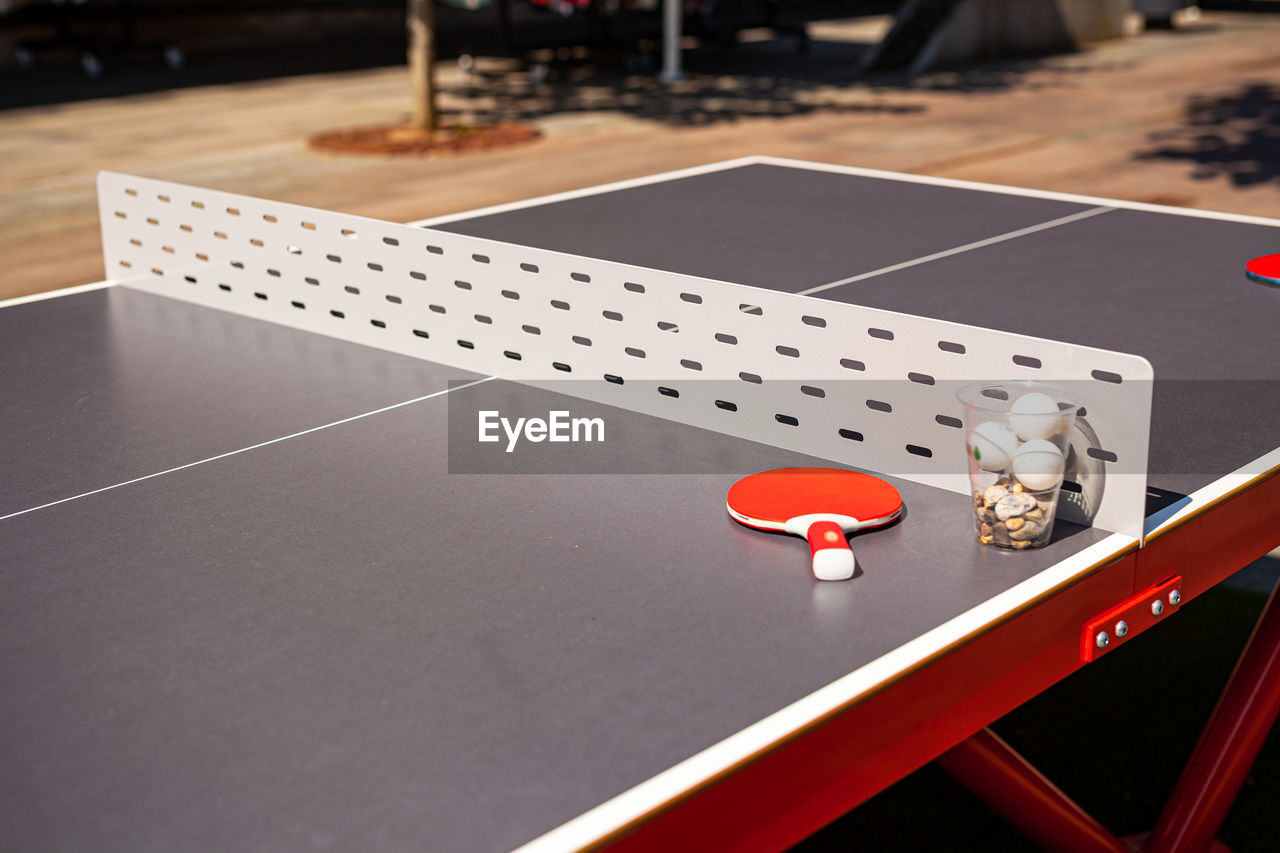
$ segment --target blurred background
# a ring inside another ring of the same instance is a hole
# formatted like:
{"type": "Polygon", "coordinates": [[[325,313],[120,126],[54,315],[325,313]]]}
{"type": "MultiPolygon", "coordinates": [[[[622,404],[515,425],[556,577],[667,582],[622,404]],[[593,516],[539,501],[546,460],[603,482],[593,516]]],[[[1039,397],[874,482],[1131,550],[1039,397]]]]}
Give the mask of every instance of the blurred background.
{"type": "MultiPolygon", "coordinates": [[[[316,135],[407,123],[421,105],[406,68],[408,4],[400,0],[65,0],[0,0],[0,258],[0,299],[99,280],[102,274],[94,185],[96,171],[110,169],[404,222],[751,154],[773,155],[1280,218],[1280,0],[948,0],[678,0],[679,52],[665,55],[662,0],[448,0],[433,7],[434,95],[442,126],[477,129],[511,122],[537,131],[535,141],[430,156],[345,153],[308,144],[316,135]]],[[[1268,557],[1190,605],[1178,618],[1082,671],[994,727],[1113,829],[1124,834],[1150,828],[1277,574],[1278,559],[1268,557]],[[1102,768],[1080,749],[1102,732],[1109,764],[1102,768]],[[1163,680],[1168,660],[1180,661],[1178,683],[1163,680]]],[[[860,845],[874,849],[1024,849],[1029,846],[942,772],[928,766],[801,846],[811,851],[860,845]]],[[[1222,834],[1235,851],[1276,850],[1280,829],[1280,751],[1273,735],[1222,834]]]]}
{"type": "Polygon", "coordinates": [[[436,97],[441,123],[474,127],[517,121],[542,133],[540,141],[448,157],[350,157],[308,148],[315,133],[407,121],[415,109],[407,67],[405,0],[0,0],[0,253],[10,261],[0,272],[0,298],[100,279],[93,180],[98,169],[111,169],[404,221],[750,154],[768,154],[1260,215],[1280,213],[1280,0],[1207,0],[1203,9],[1167,0],[682,0],[681,79],[663,77],[661,0],[452,0],[435,4],[436,97]]]}

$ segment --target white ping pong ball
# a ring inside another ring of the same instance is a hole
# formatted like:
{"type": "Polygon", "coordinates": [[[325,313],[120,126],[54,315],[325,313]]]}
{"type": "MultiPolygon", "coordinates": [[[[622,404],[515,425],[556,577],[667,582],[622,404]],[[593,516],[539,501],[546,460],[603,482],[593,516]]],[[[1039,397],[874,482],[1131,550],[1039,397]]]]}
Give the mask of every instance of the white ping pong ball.
{"type": "Polygon", "coordinates": [[[1027,440],[1047,439],[1057,431],[1061,418],[1058,405],[1052,398],[1042,392],[1029,392],[1019,397],[1010,407],[1008,419],[1010,425],[1019,438],[1027,440]]]}
{"type": "Polygon", "coordinates": [[[1012,464],[1013,474],[1022,485],[1032,491],[1044,491],[1056,488],[1063,478],[1065,461],[1062,451],[1054,444],[1046,440],[1035,439],[1026,442],[1014,453],[1012,464]]]}
{"type": "Polygon", "coordinates": [[[1012,429],[999,421],[986,421],[974,428],[971,435],[971,453],[974,459],[984,471],[1002,471],[1010,466],[1017,444],[1017,438],[1012,429]]]}

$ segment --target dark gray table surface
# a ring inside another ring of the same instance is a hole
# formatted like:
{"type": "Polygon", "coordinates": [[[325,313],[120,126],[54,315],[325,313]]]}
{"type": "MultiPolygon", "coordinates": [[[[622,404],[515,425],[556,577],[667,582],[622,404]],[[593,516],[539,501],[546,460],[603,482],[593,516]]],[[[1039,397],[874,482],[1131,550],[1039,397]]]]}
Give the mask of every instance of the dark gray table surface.
{"type": "MultiPolygon", "coordinates": [[[[689,427],[496,383],[435,398],[0,521],[0,668],[6,687],[0,706],[0,845],[6,849],[339,848],[497,850],[528,840],[831,681],[1104,536],[1065,526],[1055,546],[1014,556],[973,546],[965,497],[899,481],[909,512],[903,523],[856,540],[862,574],[850,585],[813,582],[803,542],[749,531],[727,519],[723,495],[740,472],[813,460],[689,427]],[[447,420],[493,405],[494,394],[607,419],[615,454],[669,448],[679,467],[709,474],[448,474],[447,420]]],[[[122,289],[114,288],[0,311],[0,362],[23,366],[7,375],[3,490],[9,508],[35,506],[443,389],[465,373],[122,289]],[[158,339],[140,325],[164,318],[158,339]]]]}
{"type": "MultiPolygon", "coordinates": [[[[1096,216],[819,292],[822,298],[1142,355],[1152,363],[1155,374],[1149,481],[1159,491],[1183,496],[1280,446],[1280,290],[1249,281],[1243,271],[1249,258],[1280,251],[1280,227],[1114,208],[1096,216]]],[[[1092,209],[1094,205],[773,165],[756,164],[451,222],[436,228],[790,292],[805,290],[1092,209]]]]}
{"type": "MultiPolygon", "coordinates": [[[[898,525],[855,539],[861,574],[847,585],[812,581],[803,541],[749,531],[727,519],[723,493],[742,472],[809,459],[700,430],[493,381],[279,441],[274,440],[473,380],[464,372],[118,288],[0,310],[0,516],[105,489],[0,521],[0,849],[505,849],[529,840],[1103,538],[1103,532],[1064,526],[1049,549],[1010,555],[973,544],[966,497],[899,481],[909,512],[898,525]],[[614,453],[650,456],[660,447],[685,474],[472,474],[447,432],[497,396],[606,416],[614,453]]],[[[490,218],[488,236],[635,262],[626,252],[651,252],[647,265],[724,278],[755,269],[763,286],[812,285],[1083,209],[1055,202],[961,191],[905,196],[884,182],[753,166],[745,174],[709,176],[568,202],[522,221],[522,211],[490,218]],[[873,203],[893,213],[874,216],[844,214],[873,203]],[[679,238],[682,220],[702,228],[698,240],[679,238]]],[[[868,300],[922,302],[939,315],[970,310],[943,297],[911,297],[920,280],[903,274],[857,285],[868,300]]],[[[1270,304],[1254,291],[1220,334],[1264,357],[1275,355],[1275,336],[1246,338],[1270,304]]],[[[1278,445],[1273,425],[1222,438],[1228,457],[1278,445]]],[[[1249,226],[1217,226],[1231,253],[1255,247],[1249,226]]],[[[1124,222],[1122,211],[1078,223],[1124,222]]],[[[486,220],[449,226],[482,234],[486,220]]]]}

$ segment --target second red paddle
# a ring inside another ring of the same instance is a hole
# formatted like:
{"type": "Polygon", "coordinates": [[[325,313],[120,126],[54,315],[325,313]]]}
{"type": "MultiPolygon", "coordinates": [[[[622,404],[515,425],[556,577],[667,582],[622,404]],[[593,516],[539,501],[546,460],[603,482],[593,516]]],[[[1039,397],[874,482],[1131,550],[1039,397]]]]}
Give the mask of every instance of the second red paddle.
{"type": "Polygon", "coordinates": [[[807,537],[812,552],[814,576],[822,580],[843,580],[853,577],[855,560],[846,538],[846,533],[887,525],[899,517],[903,508],[902,498],[895,488],[883,480],[865,473],[835,468],[801,467],[768,470],[744,477],[729,489],[726,499],[729,514],[738,522],[756,529],[785,532],[807,537]]]}
{"type": "Polygon", "coordinates": [[[1246,265],[1246,273],[1248,277],[1258,282],[1274,286],[1280,286],[1280,254],[1273,254],[1252,259],[1246,265]]]}

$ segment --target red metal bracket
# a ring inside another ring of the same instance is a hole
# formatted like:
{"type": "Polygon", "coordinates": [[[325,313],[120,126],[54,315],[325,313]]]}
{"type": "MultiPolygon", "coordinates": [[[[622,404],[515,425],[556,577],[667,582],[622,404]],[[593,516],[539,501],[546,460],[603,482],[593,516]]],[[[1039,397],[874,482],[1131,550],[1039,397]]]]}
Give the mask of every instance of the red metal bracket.
{"type": "Polygon", "coordinates": [[[1080,659],[1086,663],[1095,660],[1165,618],[1179,607],[1183,600],[1182,577],[1178,575],[1167,579],[1131,597],[1087,622],[1082,628],[1080,642],[1080,659]]]}

